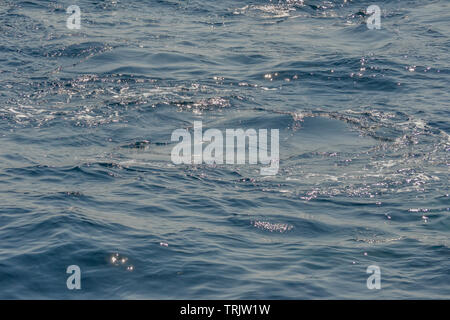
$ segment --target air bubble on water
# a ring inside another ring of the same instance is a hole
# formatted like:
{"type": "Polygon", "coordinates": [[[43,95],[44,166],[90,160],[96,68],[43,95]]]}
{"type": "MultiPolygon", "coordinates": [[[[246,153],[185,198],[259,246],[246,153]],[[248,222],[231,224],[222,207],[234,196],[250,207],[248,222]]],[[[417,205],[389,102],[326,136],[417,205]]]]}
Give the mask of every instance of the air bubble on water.
{"type": "Polygon", "coordinates": [[[282,223],[273,223],[265,221],[254,221],[250,223],[254,226],[254,227],[272,232],[278,232],[282,233],[290,231],[293,229],[293,226],[288,224],[282,223]]]}
{"type": "Polygon", "coordinates": [[[128,257],[123,256],[116,252],[109,259],[112,265],[120,267],[121,266],[125,267],[126,270],[131,271],[135,268],[134,267],[128,263],[129,259],[128,257]]]}
{"type": "Polygon", "coordinates": [[[117,253],[116,253],[112,255],[111,259],[110,259],[113,264],[116,264],[118,262],[119,258],[119,254],[117,253]]]}

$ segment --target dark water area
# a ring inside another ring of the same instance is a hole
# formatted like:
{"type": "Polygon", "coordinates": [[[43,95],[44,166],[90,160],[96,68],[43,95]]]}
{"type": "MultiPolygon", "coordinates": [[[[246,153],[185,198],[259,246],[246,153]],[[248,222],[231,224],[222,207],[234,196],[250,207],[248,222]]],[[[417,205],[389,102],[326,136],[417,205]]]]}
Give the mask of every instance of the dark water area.
{"type": "Polygon", "coordinates": [[[450,207],[448,182],[450,137],[450,1],[389,0],[365,1],[173,0],[19,1],[0,0],[0,298],[7,299],[325,299],[450,299],[450,207]],[[193,121],[202,121],[204,128],[279,129],[279,173],[263,177],[256,165],[175,165],[171,160],[173,130],[192,127],[193,121]],[[81,8],[81,30],[66,28],[66,9],[74,3],[81,8]],[[381,8],[381,30],[368,30],[366,8],[374,3],[381,8]],[[366,268],[372,264],[381,267],[381,290],[368,290],[366,268]],[[67,266],[80,266],[82,290],[67,290],[67,266]]]}

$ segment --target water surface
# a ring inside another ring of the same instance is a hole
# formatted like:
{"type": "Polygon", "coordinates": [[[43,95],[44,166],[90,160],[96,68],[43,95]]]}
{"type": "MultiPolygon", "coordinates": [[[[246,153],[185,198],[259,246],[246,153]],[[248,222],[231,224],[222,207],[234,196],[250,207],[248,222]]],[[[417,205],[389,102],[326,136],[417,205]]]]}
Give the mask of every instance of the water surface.
{"type": "Polygon", "coordinates": [[[81,7],[81,30],[66,29],[68,1],[3,1],[0,8],[0,298],[65,299],[79,298],[222,299],[347,299],[450,298],[449,167],[450,2],[376,0],[382,11],[381,30],[368,30],[364,11],[373,1],[277,1],[259,0],[75,1],[81,7]],[[280,132],[280,170],[276,176],[260,176],[260,166],[200,165],[174,165],[170,159],[172,132],[201,120],[205,128],[278,128],[280,132]],[[71,291],[66,288],[66,267],[77,264],[82,270],[82,290],[71,291]],[[368,290],[366,269],[370,264],[381,267],[382,290],[368,290]]]}

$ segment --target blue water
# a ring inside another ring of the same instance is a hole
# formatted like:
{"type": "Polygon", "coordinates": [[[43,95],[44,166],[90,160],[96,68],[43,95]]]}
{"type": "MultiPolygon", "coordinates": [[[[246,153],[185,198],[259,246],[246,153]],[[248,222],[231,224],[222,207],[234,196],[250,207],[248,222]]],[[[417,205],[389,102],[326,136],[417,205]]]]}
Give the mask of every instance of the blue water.
{"type": "Polygon", "coordinates": [[[450,138],[450,1],[427,1],[261,0],[185,1],[169,0],[23,1],[1,0],[0,13],[0,298],[13,299],[129,298],[172,299],[315,299],[450,298],[450,208],[448,179],[450,138]],[[174,165],[170,159],[172,131],[192,126],[194,120],[203,122],[204,128],[278,128],[280,132],[280,170],[276,176],[261,176],[256,165],[174,165]],[[367,29],[365,9],[373,3],[381,7],[381,30],[367,29]],[[66,28],[66,8],[74,3],[81,8],[81,30],[66,28]],[[381,290],[368,290],[366,268],[372,264],[381,267],[381,290]],[[81,290],[67,290],[68,265],[81,267],[81,290]]]}

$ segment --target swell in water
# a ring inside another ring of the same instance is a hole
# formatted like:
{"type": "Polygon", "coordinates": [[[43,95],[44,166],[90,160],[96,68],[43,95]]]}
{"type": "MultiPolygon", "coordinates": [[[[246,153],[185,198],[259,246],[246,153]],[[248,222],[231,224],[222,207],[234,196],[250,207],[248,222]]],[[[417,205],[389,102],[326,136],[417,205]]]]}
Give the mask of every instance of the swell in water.
{"type": "Polygon", "coordinates": [[[223,298],[228,299],[277,298],[449,298],[449,201],[448,178],[449,124],[448,5],[447,1],[377,1],[382,10],[382,30],[368,30],[364,22],[370,1],[220,1],[78,1],[82,12],[82,29],[68,30],[65,24],[70,1],[5,1],[0,10],[0,194],[0,298],[223,298]],[[275,177],[259,176],[260,166],[176,166],[170,160],[172,131],[193,126],[193,121],[203,121],[204,128],[278,128],[280,132],[280,171],[275,177]],[[82,291],[66,290],[66,267],[75,264],[82,269],[82,291]],[[377,264],[382,269],[382,290],[366,289],[366,267],[377,264]]]}

